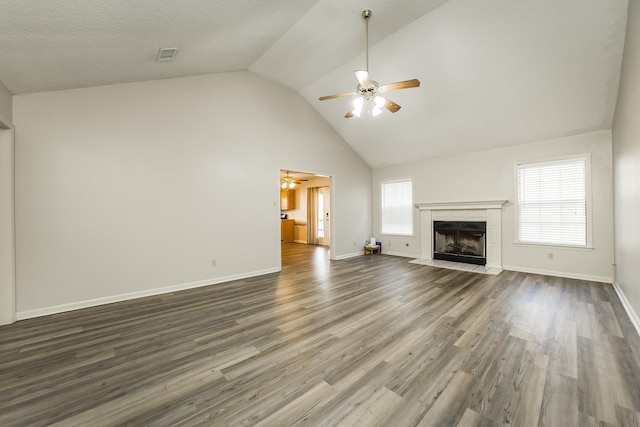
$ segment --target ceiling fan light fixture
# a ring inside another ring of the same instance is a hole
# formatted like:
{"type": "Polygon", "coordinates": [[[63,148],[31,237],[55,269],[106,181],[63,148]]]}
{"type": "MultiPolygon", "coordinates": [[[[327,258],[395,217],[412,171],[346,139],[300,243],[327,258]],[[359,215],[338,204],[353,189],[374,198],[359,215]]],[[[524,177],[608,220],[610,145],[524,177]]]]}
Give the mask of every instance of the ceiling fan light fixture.
{"type": "Polygon", "coordinates": [[[362,108],[364,103],[364,98],[362,97],[358,97],[354,99],[353,103],[354,111],[353,109],[353,114],[358,117],[360,117],[362,112],[362,108]]]}
{"type": "Polygon", "coordinates": [[[281,188],[283,189],[287,189],[287,188],[291,189],[295,188],[296,184],[295,179],[289,176],[289,172],[287,170],[286,176],[282,178],[281,188]]]}

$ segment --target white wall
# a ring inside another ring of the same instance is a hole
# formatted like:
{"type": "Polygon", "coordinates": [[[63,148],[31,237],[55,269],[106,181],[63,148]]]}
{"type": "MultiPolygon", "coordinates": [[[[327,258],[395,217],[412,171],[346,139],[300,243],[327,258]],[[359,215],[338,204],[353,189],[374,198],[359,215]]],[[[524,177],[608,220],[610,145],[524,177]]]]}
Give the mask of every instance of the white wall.
{"type": "Polygon", "coordinates": [[[373,202],[374,235],[383,242],[383,252],[414,257],[420,257],[419,212],[414,210],[414,229],[417,235],[406,238],[380,235],[379,181],[384,179],[410,177],[414,178],[414,203],[492,200],[509,200],[503,211],[503,251],[502,258],[504,267],[508,269],[612,282],[613,273],[613,226],[611,152],[611,132],[599,131],[586,134],[506,148],[432,159],[421,162],[377,169],[373,171],[373,202]],[[593,250],[524,245],[516,244],[513,201],[515,196],[514,177],[514,163],[524,161],[534,161],[552,157],[591,152],[592,160],[593,213],[593,250]],[[554,260],[547,259],[550,252],[554,253],[554,260]]]}
{"type": "Polygon", "coordinates": [[[353,253],[353,240],[362,241],[370,232],[371,170],[299,95],[247,71],[119,85],[14,96],[14,122],[16,129],[16,234],[18,318],[23,318],[177,288],[193,286],[280,270],[279,169],[308,171],[333,176],[335,237],[332,256],[353,253]]]}
{"type": "Polygon", "coordinates": [[[640,224],[639,220],[640,210],[640,122],[638,118],[640,114],[640,4],[636,1],[629,1],[628,21],[620,88],[613,127],[614,202],[615,206],[615,246],[616,282],[635,313],[636,328],[640,329],[640,271],[640,224]]]}

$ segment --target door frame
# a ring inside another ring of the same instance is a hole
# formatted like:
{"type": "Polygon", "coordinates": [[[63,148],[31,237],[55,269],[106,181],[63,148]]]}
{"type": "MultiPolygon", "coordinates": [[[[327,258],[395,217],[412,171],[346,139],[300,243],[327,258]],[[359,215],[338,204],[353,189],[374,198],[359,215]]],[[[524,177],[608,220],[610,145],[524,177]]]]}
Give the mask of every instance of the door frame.
{"type": "Polygon", "coordinates": [[[15,269],[16,265],[15,248],[15,133],[12,127],[0,120],[0,220],[0,245],[3,249],[0,253],[5,253],[0,260],[0,295],[0,325],[9,324],[16,321],[16,280],[15,269]]]}
{"type": "MultiPolygon", "coordinates": [[[[334,260],[335,234],[335,214],[334,216],[335,208],[335,184],[334,175],[315,171],[307,172],[301,172],[307,168],[285,167],[280,167],[277,169],[278,185],[278,196],[276,204],[273,206],[280,206],[280,171],[292,171],[328,178],[329,182],[328,186],[329,190],[329,197],[330,203],[329,214],[330,218],[329,225],[330,229],[329,244],[329,259],[334,260]]],[[[282,259],[280,255],[280,267],[282,267],[282,259]]],[[[278,223],[277,229],[280,230],[280,223],[278,223]]],[[[279,231],[277,236],[280,236],[279,231]]],[[[278,240],[278,241],[280,245],[280,240],[278,240]]]]}

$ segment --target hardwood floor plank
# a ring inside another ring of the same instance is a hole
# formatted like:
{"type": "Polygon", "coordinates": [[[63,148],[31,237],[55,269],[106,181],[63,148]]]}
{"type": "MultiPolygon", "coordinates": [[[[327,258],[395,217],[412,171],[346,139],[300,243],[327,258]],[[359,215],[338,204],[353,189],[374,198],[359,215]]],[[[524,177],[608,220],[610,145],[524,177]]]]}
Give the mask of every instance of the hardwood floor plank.
{"type": "Polygon", "coordinates": [[[606,349],[604,341],[598,342],[581,336],[578,340],[578,364],[579,368],[578,377],[579,407],[580,411],[602,421],[615,425],[616,421],[616,404],[627,408],[632,405],[625,391],[624,380],[617,371],[615,364],[611,363],[612,353],[606,349]]]}
{"type": "Polygon", "coordinates": [[[468,408],[467,408],[464,413],[462,417],[456,426],[457,427],[491,427],[495,425],[494,422],[484,417],[480,414],[468,408]]]}
{"type": "Polygon", "coordinates": [[[272,413],[260,421],[255,425],[261,427],[295,425],[303,422],[309,417],[309,412],[315,408],[323,406],[335,393],[335,390],[323,380],[311,389],[280,409],[272,413]]]}
{"type": "Polygon", "coordinates": [[[456,346],[452,346],[436,358],[430,358],[422,359],[422,365],[416,364],[418,360],[412,359],[411,364],[397,367],[396,374],[386,386],[392,390],[395,386],[399,392],[404,392],[403,399],[391,419],[400,426],[416,425],[422,421],[431,407],[439,398],[442,393],[448,386],[455,374],[462,371],[458,370],[462,364],[467,353],[456,346]],[[407,375],[407,371],[417,367],[417,371],[407,375]],[[398,383],[398,379],[403,381],[398,383]]]}
{"type": "Polygon", "coordinates": [[[511,423],[513,415],[509,405],[511,397],[519,401],[519,396],[511,396],[514,391],[514,382],[519,381],[518,375],[523,358],[528,356],[526,348],[526,341],[521,339],[509,336],[501,347],[501,354],[493,358],[489,366],[478,375],[478,380],[471,392],[471,401],[468,407],[490,419],[498,423],[511,423]]]}
{"type": "Polygon", "coordinates": [[[622,407],[618,406],[616,407],[617,421],[617,425],[627,427],[640,427],[640,412],[633,411],[622,407]]]}
{"type": "Polygon", "coordinates": [[[473,377],[459,370],[444,389],[438,398],[426,413],[423,419],[419,422],[418,426],[455,426],[461,418],[466,408],[465,404],[467,400],[466,397],[470,391],[471,384],[473,383],[473,377]]]}
{"type": "Polygon", "coordinates": [[[548,355],[534,352],[530,352],[528,358],[524,359],[511,386],[508,402],[503,409],[508,424],[520,426],[537,426],[539,423],[539,419],[549,363],[549,359],[548,355]]]}
{"type": "Polygon", "coordinates": [[[540,427],[565,426],[579,426],[578,393],[577,381],[576,379],[549,371],[543,392],[539,423],[540,427]]]}

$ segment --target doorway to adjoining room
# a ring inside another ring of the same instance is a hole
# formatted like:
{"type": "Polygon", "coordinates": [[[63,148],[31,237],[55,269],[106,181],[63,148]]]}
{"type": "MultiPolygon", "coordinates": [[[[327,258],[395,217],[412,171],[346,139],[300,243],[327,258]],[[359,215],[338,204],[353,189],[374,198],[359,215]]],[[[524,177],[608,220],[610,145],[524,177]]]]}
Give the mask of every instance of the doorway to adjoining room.
{"type": "MultiPolygon", "coordinates": [[[[298,244],[322,246],[329,250],[331,244],[331,182],[330,177],[311,173],[287,170],[280,170],[281,245],[287,245],[298,244]]],[[[328,254],[328,250],[323,252],[328,254]]]]}

